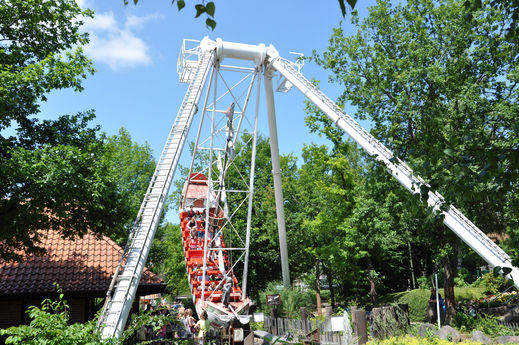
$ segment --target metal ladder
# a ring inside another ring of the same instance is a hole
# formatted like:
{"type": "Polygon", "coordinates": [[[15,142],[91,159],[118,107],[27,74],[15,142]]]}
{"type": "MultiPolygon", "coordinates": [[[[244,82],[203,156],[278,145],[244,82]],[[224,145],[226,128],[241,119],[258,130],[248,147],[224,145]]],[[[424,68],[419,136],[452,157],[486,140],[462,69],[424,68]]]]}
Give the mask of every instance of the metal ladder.
{"type": "Polygon", "coordinates": [[[188,133],[194,116],[197,112],[197,105],[206,81],[214,55],[214,51],[204,51],[199,53],[198,63],[176,119],[173,125],[140,208],[138,215],[118,266],[115,273],[108,291],[102,313],[98,322],[98,328],[102,339],[114,337],[119,338],[125,326],[147,258],[155,232],[159,224],[165,201],[188,133]]]}
{"type": "MultiPolygon", "coordinates": [[[[412,193],[419,193],[422,186],[429,186],[420,176],[415,175],[409,166],[393,155],[391,151],[381,143],[314,85],[309,81],[287,61],[278,56],[272,59],[271,66],[280,73],[303,93],[309,99],[321,109],[333,122],[353,139],[365,150],[379,161],[383,162],[390,173],[407,189],[412,193]]],[[[445,202],[440,193],[429,190],[427,202],[436,211],[444,215],[443,223],[493,267],[508,267],[512,269],[510,274],[515,286],[519,288],[519,269],[513,266],[509,255],[505,252],[474,224],[452,205],[448,206],[446,210],[440,209],[445,202]]]]}

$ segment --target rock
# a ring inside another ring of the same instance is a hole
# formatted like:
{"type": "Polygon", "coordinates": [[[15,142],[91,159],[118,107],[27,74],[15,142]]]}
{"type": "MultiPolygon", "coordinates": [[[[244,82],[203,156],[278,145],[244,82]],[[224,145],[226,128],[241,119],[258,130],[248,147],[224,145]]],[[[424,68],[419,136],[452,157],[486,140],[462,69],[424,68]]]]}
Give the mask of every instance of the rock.
{"type": "Polygon", "coordinates": [[[421,337],[425,337],[426,335],[427,330],[434,332],[436,331],[436,326],[432,325],[434,324],[427,323],[425,323],[420,326],[419,334],[421,337]]]}
{"type": "Polygon", "coordinates": [[[448,340],[452,342],[459,342],[461,339],[460,333],[455,329],[450,326],[446,325],[446,326],[441,327],[441,329],[436,332],[436,334],[440,339],[444,340],[448,340]]]}
{"type": "Polygon", "coordinates": [[[494,341],[495,344],[519,344],[519,336],[499,336],[501,337],[497,337],[494,341]]]}
{"type": "Polygon", "coordinates": [[[475,330],[477,331],[473,331],[472,334],[471,340],[474,341],[479,342],[483,344],[489,344],[491,343],[491,339],[482,332],[475,330]]]}

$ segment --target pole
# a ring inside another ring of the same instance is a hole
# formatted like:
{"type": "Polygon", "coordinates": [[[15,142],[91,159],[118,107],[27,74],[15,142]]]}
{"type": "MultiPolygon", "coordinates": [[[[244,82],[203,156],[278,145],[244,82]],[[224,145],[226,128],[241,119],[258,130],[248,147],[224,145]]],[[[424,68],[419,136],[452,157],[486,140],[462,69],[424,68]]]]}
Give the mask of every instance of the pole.
{"type": "Polygon", "coordinates": [[[276,209],[280,247],[281,264],[282,268],[283,283],[285,287],[290,287],[290,280],[288,260],[285,223],[283,201],[284,203],[282,188],[281,173],[278,142],[276,119],[272,81],[272,71],[268,69],[265,73],[265,87],[270,137],[271,156],[273,169],[273,174],[275,194],[276,209]]]}
{"type": "Polygon", "coordinates": [[[410,262],[410,266],[412,279],[412,283],[413,289],[416,289],[416,285],[414,272],[413,263],[412,257],[411,246],[410,242],[408,242],[408,247],[410,262]]]}
{"type": "Polygon", "coordinates": [[[251,162],[249,182],[249,188],[248,207],[247,214],[246,237],[246,249],[244,261],[243,278],[242,280],[243,284],[242,295],[242,299],[246,298],[249,254],[250,236],[251,223],[254,188],[255,162],[256,154],[257,136],[257,132],[259,109],[259,103],[261,80],[261,75],[258,68],[254,78],[258,77],[257,78],[257,85],[256,104],[254,122],[254,130],[252,146],[251,162]]]}
{"type": "Polygon", "coordinates": [[[435,277],[436,295],[436,301],[437,315],[438,329],[442,328],[441,327],[441,323],[440,304],[439,297],[438,286],[437,273],[435,273],[435,277]]]}

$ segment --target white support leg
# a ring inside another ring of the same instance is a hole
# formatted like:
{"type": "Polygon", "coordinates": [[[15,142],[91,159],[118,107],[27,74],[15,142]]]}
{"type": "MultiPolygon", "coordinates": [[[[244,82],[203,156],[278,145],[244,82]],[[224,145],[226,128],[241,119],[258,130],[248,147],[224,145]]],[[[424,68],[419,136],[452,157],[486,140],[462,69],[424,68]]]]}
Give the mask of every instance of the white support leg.
{"type": "Polygon", "coordinates": [[[290,287],[290,279],[287,248],[285,223],[284,210],[284,203],[282,187],[280,161],[278,144],[276,118],[274,100],[272,81],[272,74],[267,71],[265,73],[265,87],[267,107],[270,138],[271,155],[273,170],[277,219],[280,248],[281,263],[282,269],[283,283],[285,287],[290,287]]]}

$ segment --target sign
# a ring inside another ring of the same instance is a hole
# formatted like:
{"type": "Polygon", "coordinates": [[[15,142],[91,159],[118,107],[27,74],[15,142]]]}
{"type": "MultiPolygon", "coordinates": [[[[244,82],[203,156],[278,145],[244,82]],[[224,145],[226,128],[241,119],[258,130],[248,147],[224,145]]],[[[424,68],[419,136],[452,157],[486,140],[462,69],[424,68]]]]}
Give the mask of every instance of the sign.
{"type": "Polygon", "coordinates": [[[253,314],[253,321],[256,322],[264,322],[264,313],[262,312],[256,312],[254,313],[253,314]]]}
{"type": "Polygon", "coordinates": [[[271,295],[266,295],[266,304],[272,306],[282,305],[281,304],[281,299],[279,294],[275,294],[271,295]]]}

